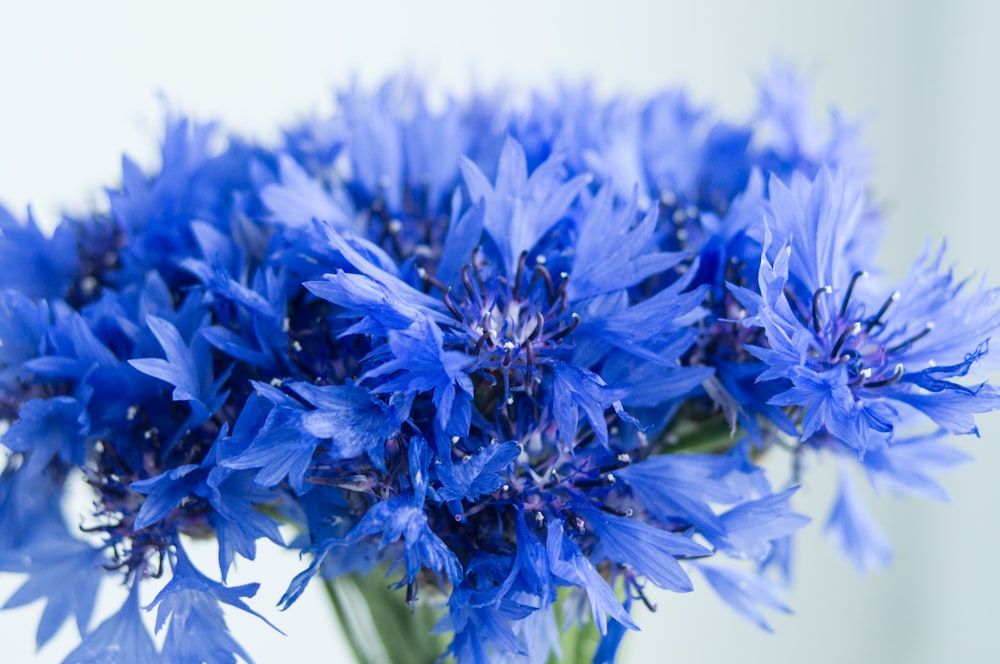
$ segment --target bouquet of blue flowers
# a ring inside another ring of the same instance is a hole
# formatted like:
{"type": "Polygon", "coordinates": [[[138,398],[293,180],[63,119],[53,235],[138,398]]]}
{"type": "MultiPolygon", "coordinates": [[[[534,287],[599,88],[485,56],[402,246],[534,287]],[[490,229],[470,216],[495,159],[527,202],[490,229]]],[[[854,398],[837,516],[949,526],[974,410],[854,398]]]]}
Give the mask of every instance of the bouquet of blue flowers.
{"type": "Polygon", "coordinates": [[[805,467],[817,455],[839,458],[842,472],[827,524],[859,569],[885,561],[889,544],[860,501],[849,466],[859,466],[874,485],[940,499],[934,473],[965,458],[944,441],[949,434],[977,433],[973,416],[1000,406],[998,390],[973,376],[1000,321],[997,290],[953,277],[940,252],[927,251],[895,287],[884,284],[875,258],[881,216],[867,196],[868,161],[855,126],[834,113],[826,126],[812,122],[804,87],[791,72],[778,69],[762,86],[758,113],[747,125],[722,121],[674,91],[641,102],[600,99],[586,87],[568,88],[512,108],[499,93],[430,105],[423,87],[408,78],[340,95],[336,114],[290,126],[278,147],[260,146],[175,115],[168,118],[159,169],[147,173],[127,158],[106,209],[64,218],[51,234],[0,209],[0,564],[26,579],[3,608],[45,600],[36,640],[41,647],[71,617],[82,639],[64,662],[226,662],[251,659],[226,628],[222,605],[247,611],[259,584],[226,585],[235,556],[253,560],[260,539],[303,552],[302,565],[289,571],[282,607],[291,606],[310,582],[324,585],[358,659],[369,663],[613,661],[650,585],[687,593],[695,570],[724,601],[766,630],[765,609],[787,610],[776,589],[789,572],[792,536],[809,520],[790,506],[805,467]],[[106,580],[125,587],[121,609],[100,621],[92,616],[98,587],[106,580]],[[198,569],[189,554],[193,540],[215,541],[219,570],[198,569]],[[771,478],[759,464],[764,455],[787,458],[788,477],[771,478]],[[82,487],[93,493],[89,508],[63,504],[82,487]],[[155,611],[155,640],[142,610],[155,611]]]}

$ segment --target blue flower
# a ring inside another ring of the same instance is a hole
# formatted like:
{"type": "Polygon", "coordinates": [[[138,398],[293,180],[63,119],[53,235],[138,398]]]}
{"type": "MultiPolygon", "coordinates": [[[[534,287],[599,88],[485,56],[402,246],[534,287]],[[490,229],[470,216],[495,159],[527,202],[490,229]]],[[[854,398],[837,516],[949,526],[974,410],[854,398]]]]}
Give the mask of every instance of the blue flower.
{"type": "MultiPolygon", "coordinates": [[[[867,163],[855,126],[834,113],[829,130],[812,123],[804,85],[790,70],[778,69],[764,85],[753,122],[727,123],[674,90],[644,101],[602,100],[586,85],[534,97],[516,112],[496,93],[431,105],[421,84],[401,77],[369,94],[356,88],[340,96],[338,112],[291,126],[279,147],[255,146],[179,116],[168,117],[158,170],[145,172],[129,159],[104,211],[63,219],[51,237],[0,209],[0,426],[5,454],[0,471],[0,570],[27,575],[6,608],[44,599],[39,645],[72,617],[83,639],[66,661],[233,661],[250,657],[225,626],[222,604],[247,611],[258,584],[224,585],[236,557],[253,560],[263,539],[309,556],[279,602],[286,609],[313,580],[352,574],[386,574],[400,603],[424,603],[441,617],[434,631],[452,633],[445,655],[462,662],[543,661],[560,656],[560,631],[593,621],[601,634],[594,661],[612,662],[651,584],[677,592],[691,591],[694,567],[724,601],[765,629],[764,609],[788,610],[765,575],[772,567],[789,577],[793,536],[809,520],[792,506],[813,454],[859,464],[872,485],[943,500],[935,474],[965,459],[941,440],[948,433],[977,433],[974,415],[1000,407],[1000,392],[974,377],[1000,321],[999,291],[953,278],[940,253],[921,256],[896,292],[873,278],[880,215],[864,198],[867,163]],[[94,596],[105,577],[129,589],[121,609],[90,630],[94,596]],[[187,539],[215,541],[221,583],[196,570],[184,549],[187,539]],[[149,578],[167,577],[153,602],[162,652],[144,628],[138,599],[149,578]],[[791,484],[776,492],[760,459],[790,452],[791,484]],[[78,517],[68,502],[82,483],[93,495],[78,517]],[[757,574],[726,568],[723,558],[750,560],[757,574]],[[911,436],[928,420],[938,431],[911,436]]],[[[890,549],[844,473],[827,527],[859,568],[882,563],[890,549]]],[[[377,618],[404,619],[402,607],[377,618]]]]}
{"type": "Polygon", "coordinates": [[[966,295],[967,283],[955,283],[951,275],[940,271],[940,258],[918,261],[901,288],[881,297],[867,295],[864,250],[852,244],[852,228],[863,221],[863,207],[844,178],[822,169],[812,184],[795,175],[790,189],[773,177],[770,184],[776,238],[784,238],[774,253],[770,223],[766,227],[759,276],[760,294],[734,285],[733,292],[751,314],[742,324],[763,328],[767,345],[746,347],[768,367],[758,376],[759,381],[781,380],[786,389],[770,398],[769,404],[799,409],[803,441],[819,433],[827,434],[862,454],[890,443],[904,408],[920,411],[950,433],[976,433],[973,415],[993,409],[998,399],[996,389],[984,384],[969,386],[953,379],[964,377],[985,353],[985,342],[1000,321],[993,305],[999,293],[976,287],[966,295]]]}

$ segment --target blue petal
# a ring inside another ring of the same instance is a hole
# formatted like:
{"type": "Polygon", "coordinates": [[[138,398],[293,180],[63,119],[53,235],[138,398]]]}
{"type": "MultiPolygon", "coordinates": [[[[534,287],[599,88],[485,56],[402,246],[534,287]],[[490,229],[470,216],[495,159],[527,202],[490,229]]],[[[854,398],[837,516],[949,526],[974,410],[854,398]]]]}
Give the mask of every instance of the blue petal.
{"type": "Polygon", "coordinates": [[[891,547],[886,536],[865,507],[845,469],[841,468],[839,474],[839,484],[838,493],[827,522],[825,529],[835,535],[841,548],[860,572],[887,565],[892,557],[891,547]]]}
{"type": "Polygon", "coordinates": [[[503,147],[499,159],[495,186],[490,183],[474,163],[463,157],[461,168],[473,204],[482,202],[484,211],[483,226],[500,250],[506,275],[515,275],[521,254],[532,250],[545,233],[565,215],[571,203],[590,181],[590,177],[581,175],[567,181],[563,176],[563,161],[555,155],[538,167],[529,178],[524,150],[516,140],[508,138],[503,147]]]}
{"type": "Polygon", "coordinates": [[[138,584],[133,584],[126,601],[119,611],[108,618],[94,630],[86,635],[82,642],[63,660],[62,664],[153,664],[160,661],[159,654],[151,637],[143,622],[139,604],[138,584]]]}
{"type": "Polygon", "coordinates": [[[347,229],[353,226],[351,219],[352,211],[346,209],[342,201],[336,199],[321,188],[318,182],[311,178],[289,155],[279,155],[280,183],[268,185],[260,191],[261,200],[270,212],[273,221],[295,227],[308,227],[314,219],[326,221],[338,228],[347,229]]]}
{"type": "Polygon", "coordinates": [[[634,286],[650,276],[660,273],[676,265],[686,256],[682,253],[665,253],[654,250],[654,233],[657,223],[657,207],[653,207],[639,222],[635,223],[637,208],[634,194],[629,204],[616,213],[613,207],[613,198],[610,186],[605,185],[598,194],[581,226],[575,249],[575,256],[567,293],[571,300],[578,300],[634,286]]]}
{"type": "Polygon", "coordinates": [[[764,630],[770,632],[771,628],[767,622],[762,609],[768,608],[791,614],[790,609],[780,597],[774,584],[762,576],[749,574],[733,569],[700,564],[695,567],[701,572],[715,592],[732,608],[764,630]]]}
{"type": "Polygon", "coordinates": [[[798,487],[794,487],[777,494],[768,495],[759,499],[743,503],[721,515],[725,535],[720,544],[732,555],[758,560],[765,559],[772,547],[772,541],[785,537],[807,525],[811,518],[792,512],[788,503],[798,487]]]}
{"type": "Polygon", "coordinates": [[[710,555],[711,551],[683,536],[663,530],[637,520],[611,515],[595,509],[585,508],[577,511],[588,522],[600,539],[600,550],[604,557],[616,562],[627,564],[661,588],[677,592],[690,592],[693,588],[689,578],[677,561],[676,557],[697,557],[710,555]]]}
{"type": "Polygon", "coordinates": [[[90,429],[90,421],[85,404],[72,397],[62,396],[48,399],[33,399],[25,403],[21,408],[18,419],[2,437],[2,443],[12,450],[31,454],[25,469],[30,476],[41,472],[56,455],[69,464],[83,465],[87,450],[86,442],[90,429]]]}
{"type": "Polygon", "coordinates": [[[504,483],[504,475],[500,474],[520,455],[521,447],[514,442],[488,444],[469,458],[457,464],[452,463],[449,454],[437,467],[439,478],[443,485],[439,491],[440,496],[445,500],[464,500],[475,501],[481,496],[492,492],[504,483]]]}
{"type": "Polygon", "coordinates": [[[74,616],[81,635],[85,634],[91,617],[102,576],[99,572],[105,560],[102,550],[93,548],[64,534],[34,544],[24,550],[30,562],[27,570],[29,577],[24,583],[3,605],[3,609],[15,608],[45,598],[46,605],[38,625],[36,640],[38,648],[48,642],[70,616],[74,616]]]}
{"type": "Polygon", "coordinates": [[[607,616],[611,617],[629,629],[639,630],[615,595],[614,591],[596,570],[591,562],[583,555],[578,546],[565,535],[560,521],[550,520],[548,525],[547,548],[552,575],[566,583],[580,587],[585,591],[589,600],[594,621],[602,635],[607,634],[607,616]]]}

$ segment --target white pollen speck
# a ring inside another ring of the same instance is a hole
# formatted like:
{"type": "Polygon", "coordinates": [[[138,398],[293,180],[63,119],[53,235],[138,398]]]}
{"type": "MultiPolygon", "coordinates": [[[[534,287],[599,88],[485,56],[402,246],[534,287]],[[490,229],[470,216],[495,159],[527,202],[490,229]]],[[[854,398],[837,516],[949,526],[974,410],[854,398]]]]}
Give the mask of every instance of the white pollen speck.
{"type": "Polygon", "coordinates": [[[675,223],[682,223],[687,218],[683,210],[678,209],[673,213],[672,218],[675,223]]]}
{"type": "Polygon", "coordinates": [[[545,255],[540,255],[536,257],[536,264],[539,265],[545,265],[546,263],[546,259],[545,255]]]}
{"type": "Polygon", "coordinates": [[[270,384],[273,387],[280,387],[282,384],[282,379],[276,377],[271,379],[270,384]]]}
{"type": "Polygon", "coordinates": [[[462,439],[458,436],[453,436],[451,439],[451,443],[453,444],[457,444],[462,439]]]}
{"type": "Polygon", "coordinates": [[[282,331],[286,333],[290,330],[290,319],[286,316],[282,321],[282,331]]]}
{"type": "Polygon", "coordinates": [[[80,287],[84,294],[90,295],[96,291],[99,285],[99,282],[97,278],[91,275],[87,275],[81,279],[80,287]]]}
{"type": "Polygon", "coordinates": [[[510,341],[506,341],[502,346],[505,351],[511,351],[515,348],[515,344],[514,343],[510,341]]]}
{"type": "Polygon", "coordinates": [[[402,230],[403,226],[402,222],[398,219],[391,219],[388,224],[387,228],[390,233],[394,235],[398,233],[402,230]]]}
{"type": "Polygon", "coordinates": [[[133,405],[127,409],[126,418],[129,421],[133,421],[136,417],[138,413],[138,406],[133,405]]]}
{"type": "Polygon", "coordinates": [[[301,344],[298,340],[294,340],[292,344],[292,349],[296,352],[300,352],[304,349],[303,348],[301,344]]]}

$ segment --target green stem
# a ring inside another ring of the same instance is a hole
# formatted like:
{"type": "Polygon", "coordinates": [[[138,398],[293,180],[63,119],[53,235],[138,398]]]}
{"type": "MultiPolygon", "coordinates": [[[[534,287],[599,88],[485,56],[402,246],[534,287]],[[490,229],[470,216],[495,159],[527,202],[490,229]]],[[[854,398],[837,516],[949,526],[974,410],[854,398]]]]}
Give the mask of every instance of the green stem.
{"type": "Polygon", "coordinates": [[[600,640],[600,633],[593,622],[589,622],[583,625],[575,625],[562,631],[560,636],[561,660],[557,661],[554,656],[550,657],[549,664],[591,664],[600,640]]]}
{"type": "Polygon", "coordinates": [[[406,604],[402,593],[389,588],[384,576],[376,569],[365,575],[351,574],[322,582],[349,644],[359,664],[434,664],[445,650],[445,642],[440,636],[429,633],[437,621],[437,613],[426,601],[418,603],[413,611],[406,604]]]}
{"type": "Polygon", "coordinates": [[[676,443],[664,445],[663,452],[668,454],[679,453],[694,453],[711,454],[724,452],[731,448],[738,439],[738,435],[734,435],[728,422],[722,416],[712,420],[702,422],[688,430],[679,430],[670,432],[678,438],[676,443]]]}

